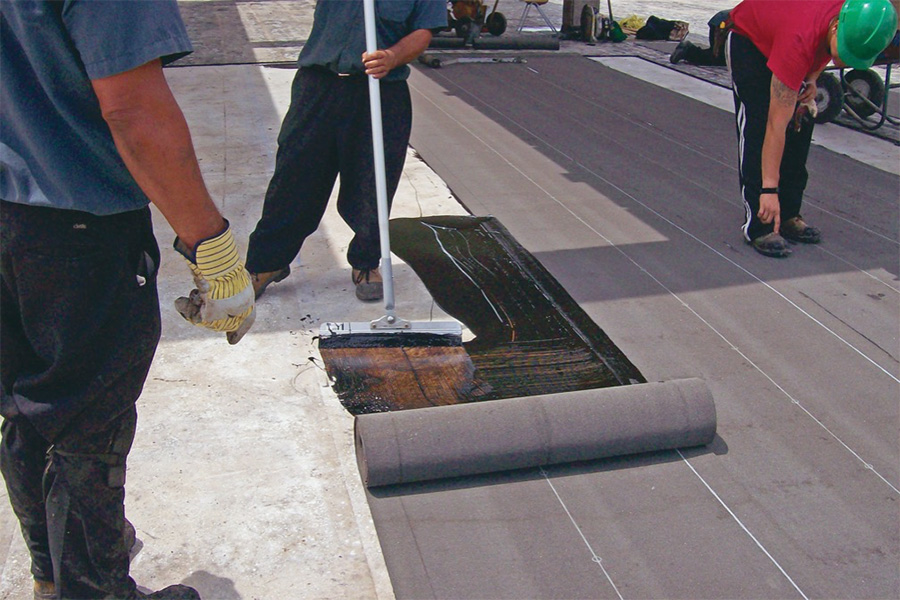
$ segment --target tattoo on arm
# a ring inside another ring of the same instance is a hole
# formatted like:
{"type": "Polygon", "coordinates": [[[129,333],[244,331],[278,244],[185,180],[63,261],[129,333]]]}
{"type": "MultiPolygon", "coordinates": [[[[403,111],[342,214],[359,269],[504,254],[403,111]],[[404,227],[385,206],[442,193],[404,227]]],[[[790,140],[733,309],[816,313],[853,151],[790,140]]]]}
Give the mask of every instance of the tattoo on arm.
{"type": "Polygon", "coordinates": [[[777,77],[773,76],[771,86],[771,99],[779,104],[786,105],[793,107],[797,100],[798,94],[778,79],[777,77]]]}

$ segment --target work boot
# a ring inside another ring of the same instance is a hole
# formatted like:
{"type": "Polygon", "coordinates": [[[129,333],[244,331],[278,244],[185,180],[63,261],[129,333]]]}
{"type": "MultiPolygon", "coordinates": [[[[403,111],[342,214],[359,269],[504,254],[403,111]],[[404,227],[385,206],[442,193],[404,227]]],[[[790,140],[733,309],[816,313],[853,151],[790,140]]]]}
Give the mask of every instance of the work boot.
{"type": "Polygon", "coordinates": [[[785,239],[777,233],[771,232],[771,233],[760,236],[752,240],[751,244],[756,251],[766,256],[779,258],[788,256],[791,252],[785,239]]]}
{"type": "Polygon", "coordinates": [[[179,584],[175,584],[150,594],[145,594],[136,590],[132,600],[201,600],[200,594],[193,588],[179,584]]]}
{"type": "Polygon", "coordinates": [[[670,56],[670,62],[673,64],[677,64],[686,58],[689,49],[695,45],[693,43],[687,40],[682,40],[674,49],[670,56]]]}
{"type": "Polygon", "coordinates": [[[780,227],[780,232],[783,237],[790,241],[801,243],[814,244],[820,242],[820,231],[816,228],[808,225],[803,221],[801,216],[798,215],[782,223],[780,227]]]}
{"type": "MultiPolygon", "coordinates": [[[[38,580],[34,580],[33,591],[33,596],[34,600],[57,600],[55,584],[52,582],[38,580]]],[[[123,533],[126,548],[131,552],[136,544],[136,531],[133,525],[125,518],[123,533]]]]}
{"type": "Polygon", "coordinates": [[[280,270],[270,272],[254,273],[250,273],[251,281],[255,295],[255,299],[259,299],[263,294],[268,285],[282,281],[291,273],[289,265],[280,270]]]}
{"type": "Polygon", "coordinates": [[[54,582],[49,582],[37,580],[34,580],[33,591],[33,600],[56,600],[57,596],[54,582]]]}
{"type": "Polygon", "coordinates": [[[352,280],[355,286],[355,293],[357,298],[363,301],[377,301],[383,299],[383,280],[378,268],[372,269],[352,269],[352,280]]]}

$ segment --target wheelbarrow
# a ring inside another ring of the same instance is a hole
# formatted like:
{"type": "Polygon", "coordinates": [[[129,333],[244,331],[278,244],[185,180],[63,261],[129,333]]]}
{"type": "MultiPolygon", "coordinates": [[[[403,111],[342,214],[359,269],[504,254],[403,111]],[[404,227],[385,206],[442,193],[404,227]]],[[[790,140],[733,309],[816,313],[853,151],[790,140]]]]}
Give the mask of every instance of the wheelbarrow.
{"type": "Polygon", "coordinates": [[[823,72],[817,81],[817,93],[816,102],[818,113],[815,119],[815,123],[825,123],[834,121],[844,111],[865,130],[873,131],[888,123],[895,126],[900,125],[900,120],[888,114],[888,103],[891,89],[900,88],[900,84],[891,82],[892,70],[900,58],[900,31],[889,46],[876,61],[875,65],[886,67],[884,79],[874,69],[845,69],[836,67],[823,72]],[[831,72],[837,70],[838,76],[831,72]]]}
{"type": "Polygon", "coordinates": [[[507,25],[506,17],[496,9],[500,0],[495,0],[490,13],[487,12],[487,7],[482,0],[450,0],[450,6],[448,10],[448,28],[455,31],[458,37],[465,38],[469,43],[485,30],[492,35],[499,36],[505,32],[507,25]]]}

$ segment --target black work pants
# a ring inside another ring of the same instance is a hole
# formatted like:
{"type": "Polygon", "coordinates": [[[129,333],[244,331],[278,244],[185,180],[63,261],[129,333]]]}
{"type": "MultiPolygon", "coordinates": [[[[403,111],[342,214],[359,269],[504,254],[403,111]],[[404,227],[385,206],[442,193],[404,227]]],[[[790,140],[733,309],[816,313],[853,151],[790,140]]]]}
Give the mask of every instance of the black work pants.
{"type": "MultiPolygon", "coordinates": [[[[726,45],[728,63],[732,78],[739,153],[739,182],[745,209],[745,217],[742,229],[746,240],[750,241],[773,231],[773,223],[765,224],[758,219],[760,191],[762,187],[762,150],[767,127],[772,73],[767,66],[767,59],[750,40],[732,31],[726,45]]],[[[779,193],[780,217],[783,222],[799,215],[804,191],[808,180],[806,165],[813,132],[813,120],[803,119],[800,131],[795,131],[792,124],[788,125],[779,177],[779,193]]]]}
{"type": "MultiPolygon", "coordinates": [[[[250,237],[246,267],[253,273],[276,271],[288,265],[298,254],[305,239],[318,228],[336,180],[340,174],[340,185],[337,203],[338,212],[354,233],[347,252],[348,263],[356,269],[372,269],[379,265],[381,255],[378,225],[372,137],[367,78],[362,75],[342,77],[323,69],[300,68],[293,81],[291,103],[280,130],[275,170],[268,187],[261,217],[250,237]]],[[[402,173],[411,130],[411,102],[406,81],[380,83],[387,195],[390,204],[402,173]]]]}
{"type": "Polygon", "coordinates": [[[719,58],[714,55],[714,51],[712,46],[706,48],[688,42],[683,60],[688,63],[700,66],[725,66],[724,51],[719,58]]]}
{"type": "Polygon", "coordinates": [[[128,574],[128,550],[123,539],[125,465],[135,432],[136,404],[160,336],[160,319],[156,283],[156,266],[160,260],[148,208],[105,218],[79,212],[1,202],[2,244],[0,255],[0,307],[3,315],[0,330],[0,411],[3,417],[0,463],[10,500],[32,558],[31,572],[37,580],[54,581],[61,598],[129,598],[136,586],[128,574]]]}

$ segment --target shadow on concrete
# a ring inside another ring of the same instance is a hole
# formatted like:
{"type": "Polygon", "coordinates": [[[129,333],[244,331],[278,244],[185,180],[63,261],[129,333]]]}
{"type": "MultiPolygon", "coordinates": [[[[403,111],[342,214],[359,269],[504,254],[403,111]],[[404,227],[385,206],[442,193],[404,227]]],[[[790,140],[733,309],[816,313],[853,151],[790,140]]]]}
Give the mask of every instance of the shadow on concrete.
{"type": "Polygon", "coordinates": [[[214,598],[217,600],[241,600],[242,596],[235,588],[234,580],[228,578],[215,575],[206,571],[200,570],[192,573],[183,583],[200,591],[202,597],[214,598]]]}

